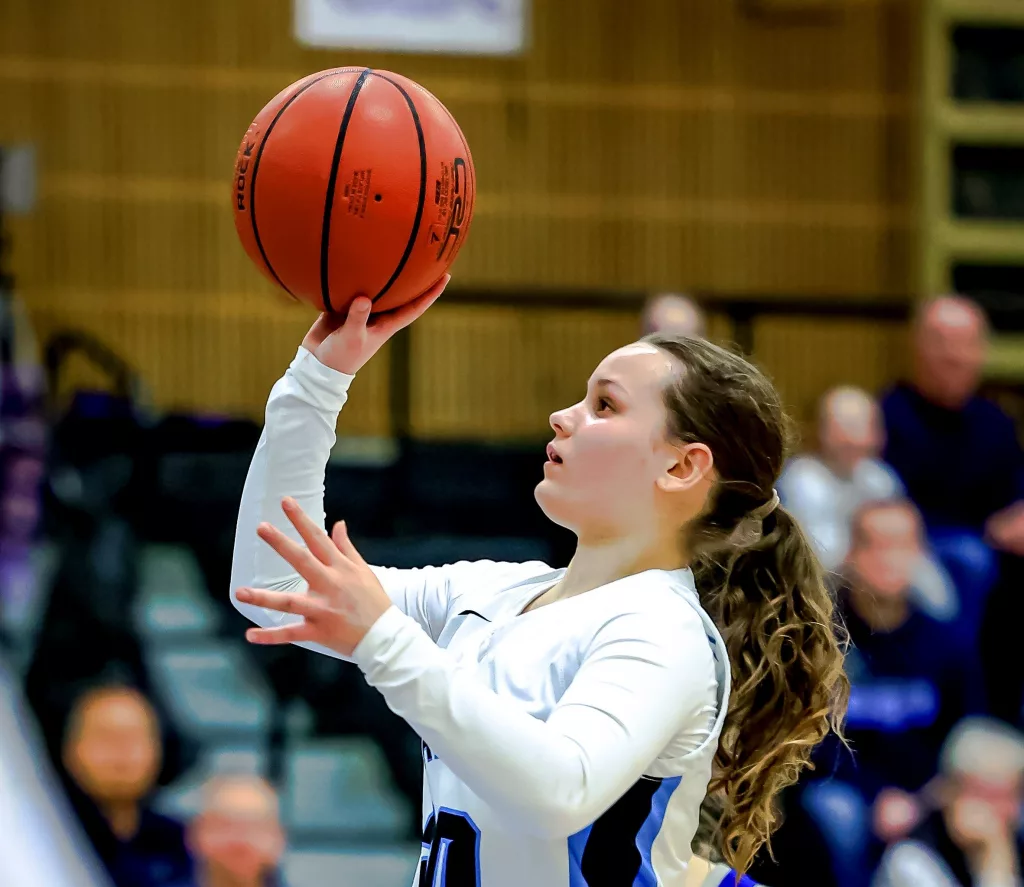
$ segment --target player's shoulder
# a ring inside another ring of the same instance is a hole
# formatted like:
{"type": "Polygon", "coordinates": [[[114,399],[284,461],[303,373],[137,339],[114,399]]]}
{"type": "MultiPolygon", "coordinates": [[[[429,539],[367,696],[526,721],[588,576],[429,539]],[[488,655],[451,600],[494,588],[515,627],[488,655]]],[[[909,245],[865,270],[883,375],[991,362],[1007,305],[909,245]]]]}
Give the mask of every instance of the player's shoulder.
{"type": "Polygon", "coordinates": [[[515,605],[517,591],[520,596],[527,594],[530,587],[556,583],[565,571],[554,568],[542,561],[510,562],[487,560],[468,560],[454,563],[443,568],[446,579],[449,616],[456,614],[461,610],[468,609],[492,619],[515,605]]]}
{"type": "Polygon", "coordinates": [[[689,570],[650,570],[621,579],[592,594],[589,601],[594,623],[594,634],[601,639],[620,637],[642,637],[655,644],[661,642],[675,649],[685,637],[714,641],[717,633],[709,616],[702,608],[689,570]]]}

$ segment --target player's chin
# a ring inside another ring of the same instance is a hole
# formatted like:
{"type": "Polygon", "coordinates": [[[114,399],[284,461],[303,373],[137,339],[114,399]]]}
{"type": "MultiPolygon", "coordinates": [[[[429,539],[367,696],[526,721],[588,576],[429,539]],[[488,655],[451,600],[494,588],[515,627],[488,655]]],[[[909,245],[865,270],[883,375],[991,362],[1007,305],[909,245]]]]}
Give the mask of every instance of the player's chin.
{"type": "Polygon", "coordinates": [[[534,492],[535,499],[546,517],[558,526],[571,530],[577,525],[574,516],[575,510],[568,498],[564,486],[550,477],[546,477],[536,485],[534,492]]]}

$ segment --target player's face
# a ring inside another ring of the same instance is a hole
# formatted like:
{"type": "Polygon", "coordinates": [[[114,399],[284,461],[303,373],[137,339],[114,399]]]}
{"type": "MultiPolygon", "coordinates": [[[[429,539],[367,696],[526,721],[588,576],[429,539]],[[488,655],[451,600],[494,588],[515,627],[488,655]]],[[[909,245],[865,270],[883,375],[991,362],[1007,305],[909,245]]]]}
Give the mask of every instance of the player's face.
{"type": "Polygon", "coordinates": [[[536,499],[550,520],[575,532],[582,539],[597,541],[642,529],[655,520],[656,483],[673,459],[672,448],[666,437],[666,414],[662,391],[674,370],[672,358],[652,345],[636,343],[617,350],[602,361],[589,380],[585,397],[579,402],[551,415],[550,422],[554,435],[544,468],[544,478],[536,489],[536,499]]]}

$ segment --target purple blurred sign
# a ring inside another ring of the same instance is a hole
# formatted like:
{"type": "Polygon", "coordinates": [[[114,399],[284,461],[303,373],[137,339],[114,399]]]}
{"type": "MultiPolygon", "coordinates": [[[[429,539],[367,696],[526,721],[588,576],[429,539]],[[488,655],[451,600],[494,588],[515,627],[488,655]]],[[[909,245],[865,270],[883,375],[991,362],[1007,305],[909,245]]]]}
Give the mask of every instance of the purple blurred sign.
{"type": "Polygon", "coordinates": [[[506,55],[520,52],[525,47],[529,0],[295,0],[295,31],[300,42],[319,47],[342,47],[419,52],[444,52],[489,55],[506,55]]]}

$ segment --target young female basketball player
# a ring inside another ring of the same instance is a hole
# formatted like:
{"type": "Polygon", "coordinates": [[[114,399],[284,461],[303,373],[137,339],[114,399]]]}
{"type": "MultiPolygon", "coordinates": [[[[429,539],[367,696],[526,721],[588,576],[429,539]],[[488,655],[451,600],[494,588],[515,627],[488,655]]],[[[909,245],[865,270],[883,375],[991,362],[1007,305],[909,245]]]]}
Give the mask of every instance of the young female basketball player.
{"type": "Polygon", "coordinates": [[[424,845],[418,879],[419,887],[561,887],[583,885],[681,885],[708,786],[722,808],[721,844],[725,859],[742,873],[773,828],[773,797],[806,766],[810,751],[842,714],[847,687],[828,594],[814,553],[772,489],[784,459],[784,418],[776,391],[754,367],[739,357],[702,340],[651,337],[612,353],[596,368],[582,401],[551,415],[554,437],[535,498],[547,515],[579,537],[570,567],[478,562],[415,570],[370,567],[361,559],[340,522],[329,537],[322,527],[324,469],[352,377],[395,331],[421,315],[448,280],[398,313],[368,321],[369,299],[357,299],[343,324],[321,316],[269,398],[264,429],[243,493],[234,554],[233,583],[237,608],[262,627],[247,634],[255,644],[295,643],[356,662],[366,679],[423,738],[426,781],[424,845]]]}

